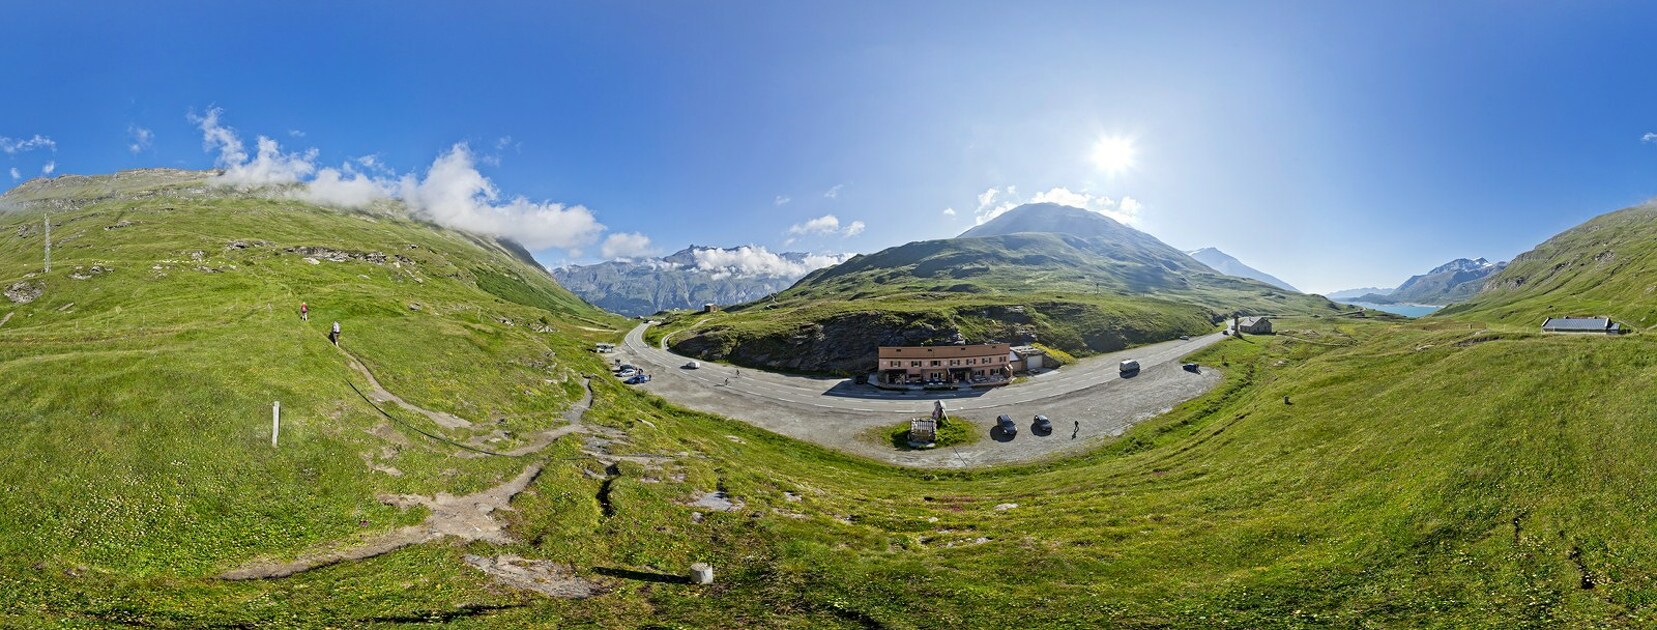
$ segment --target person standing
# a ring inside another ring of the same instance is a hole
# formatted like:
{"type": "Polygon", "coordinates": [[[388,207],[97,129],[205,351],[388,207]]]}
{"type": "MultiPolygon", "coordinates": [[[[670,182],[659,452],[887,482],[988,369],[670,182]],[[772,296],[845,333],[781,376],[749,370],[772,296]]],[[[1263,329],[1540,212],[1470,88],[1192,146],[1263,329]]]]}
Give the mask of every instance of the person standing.
{"type": "Polygon", "coordinates": [[[308,303],[302,302],[299,310],[301,317],[302,321],[308,321],[308,303]]]}
{"type": "Polygon", "coordinates": [[[330,341],[336,346],[338,346],[341,333],[340,325],[337,321],[333,323],[330,333],[330,341]]]}

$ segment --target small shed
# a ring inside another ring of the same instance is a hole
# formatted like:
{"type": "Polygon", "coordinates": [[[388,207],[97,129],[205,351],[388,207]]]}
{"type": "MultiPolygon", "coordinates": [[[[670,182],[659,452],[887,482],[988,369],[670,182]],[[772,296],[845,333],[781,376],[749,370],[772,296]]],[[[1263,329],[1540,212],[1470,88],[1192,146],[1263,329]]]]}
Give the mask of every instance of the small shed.
{"type": "Polygon", "coordinates": [[[711,313],[718,312],[720,309],[719,305],[712,303],[705,303],[703,307],[703,313],[711,313]]]}
{"type": "Polygon", "coordinates": [[[930,418],[918,418],[911,421],[908,440],[909,446],[913,448],[929,448],[936,445],[938,421],[930,418]]]}
{"type": "Polygon", "coordinates": [[[1607,317],[1551,317],[1544,320],[1541,331],[1552,333],[1576,333],[1607,334],[1614,335],[1622,332],[1619,324],[1614,323],[1607,317]]]}

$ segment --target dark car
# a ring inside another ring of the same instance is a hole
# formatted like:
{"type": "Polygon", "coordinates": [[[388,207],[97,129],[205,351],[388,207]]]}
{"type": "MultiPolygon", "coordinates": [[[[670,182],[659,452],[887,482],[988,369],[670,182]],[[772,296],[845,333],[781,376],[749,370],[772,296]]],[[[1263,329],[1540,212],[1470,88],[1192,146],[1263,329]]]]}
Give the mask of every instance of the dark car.
{"type": "Polygon", "coordinates": [[[1196,373],[1200,373],[1200,369],[1198,363],[1186,363],[1181,367],[1186,371],[1196,373]]]}
{"type": "Polygon", "coordinates": [[[858,385],[864,385],[868,383],[868,375],[864,374],[858,374],[854,379],[854,383],[858,385]]]}
{"type": "Polygon", "coordinates": [[[1016,436],[1018,430],[1014,421],[1009,415],[1001,415],[998,419],[998,423],[997,428],[1005,435],[1009,437],[1016,436]]]}
{"type": "Polygon", "coordinates": [[[1179,335],[1179,340],[1186,341],[1190,340],[1190,336],[1186,335],[1181,335],[1180,337],[1179,335]]]}
{"type": "Polygon", "coordinates": [[[1033,432],[1040,434],[1046,434],[1051,433],[1053,428],[1050,419],[1044,415],[1035,415],[1032,427],[1033,432]]]}
{"type": "Polygon", "coordinates": [[[645,383],[651,381],[651,375],[641,373],[625,380],[624,383],[631,385],[635,385],[645,383]]]}

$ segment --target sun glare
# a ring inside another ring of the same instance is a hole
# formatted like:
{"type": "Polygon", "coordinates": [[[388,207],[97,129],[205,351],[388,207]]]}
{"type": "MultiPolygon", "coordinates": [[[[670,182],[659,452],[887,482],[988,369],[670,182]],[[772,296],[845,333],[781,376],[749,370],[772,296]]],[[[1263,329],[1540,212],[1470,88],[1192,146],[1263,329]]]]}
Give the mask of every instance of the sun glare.
{"type": "Polygon", "coordinates": [[[1108,173],[1119,173],[1133,166],[1135,155],[1135,148],[1131,139],[1120,137],[1102,137],[1095,145],[1092,152],[1092,160],[1097,168],[1108,173]]]}

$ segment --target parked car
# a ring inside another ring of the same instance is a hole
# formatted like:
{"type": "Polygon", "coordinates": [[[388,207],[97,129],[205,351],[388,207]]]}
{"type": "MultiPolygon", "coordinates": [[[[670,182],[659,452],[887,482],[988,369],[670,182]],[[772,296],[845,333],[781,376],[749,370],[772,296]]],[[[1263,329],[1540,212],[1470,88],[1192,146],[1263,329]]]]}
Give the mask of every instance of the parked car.
{"type": "Polygon", "coordinates": [[[868,383],[868,375],[864,374],[857,374],[854,379],[854,383],[858,385],[864,385],[868,383]]]}
{"type": "Polygon", "coordinates": [[[1179,340],[1186,341],[1190,340],[1190,336],[1188,335],[1181,335],[1180,337],[1179,335],[1179,340]]]}
{"type": "Polygon", "coordinates": [[[628,378],[624,382],[625,384],[634,385],[645,383],[651,381],[651,375],[640,373],[628,378]]]}
{"type": "Polygon", "coordinates": [[[630,364],[620,364],[616,369],[617,372],[633,371],[637,371],[636,367],[630,364]]]}
{"type": "Polygon", "coordinates": [[[697,360],[692,360],[683,365],[683,369],[700,369],[700,364],[697,360]]]}
{"type": "Polygon", "coordinates": [[[1119,362],[1119,374],[1126,375],[1136,373],[1140,370],[1140,365],[1137,360],[1130,359],[1119,362]]]}
{"type": "Polygon", "coordinates": [[[623,370],[617,373],[617,377],[625,380],[633,377],[639,374],[638,370],[628,369],[627,370],[623,370]]]}
{"type": "Polygon", "coordinates": [[[1049,418],[1044,415],[1036,415],[1033,420],[1032,431],[1039,434],[1047,434],[1052,432],[1052,424],[1049,418]]]}
{"type": "Polygon", "coordinates": [[[997,428],[1005,435],[1009,437],[1017,436],[1017,428],[1013,419],[1007,415],[1001,415],[998,419],[998,424],[997,428]]]}
{"type": "Polygon", "coordinates": [[[1196,373],[1200,373],[1200,366],[1196,363],[1186,363],[1181,367],[1186,371],[1196,373]]]}

